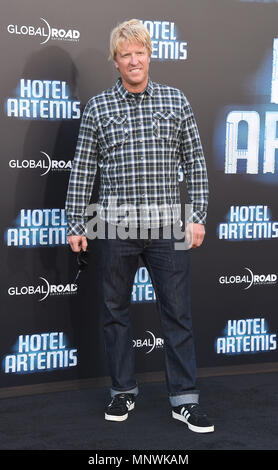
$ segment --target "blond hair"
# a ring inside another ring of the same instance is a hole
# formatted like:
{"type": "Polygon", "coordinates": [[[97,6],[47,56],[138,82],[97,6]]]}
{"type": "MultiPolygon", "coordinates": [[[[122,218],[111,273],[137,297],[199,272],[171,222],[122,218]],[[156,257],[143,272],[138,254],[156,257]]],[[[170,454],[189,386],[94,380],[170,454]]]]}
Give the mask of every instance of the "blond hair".
{"type": "Polygon", "coordinates": [[[152,45],[150,35],[146,27],[139,20],[135,19],[130,20],[126,21],[119,24],[112,30],[110,37],[110,52],[109,59],[114,61],[120,43],[126,40],[131,42],[132,41],[137,41],[147,48],[150,57],[152,53],[152,45]]]}

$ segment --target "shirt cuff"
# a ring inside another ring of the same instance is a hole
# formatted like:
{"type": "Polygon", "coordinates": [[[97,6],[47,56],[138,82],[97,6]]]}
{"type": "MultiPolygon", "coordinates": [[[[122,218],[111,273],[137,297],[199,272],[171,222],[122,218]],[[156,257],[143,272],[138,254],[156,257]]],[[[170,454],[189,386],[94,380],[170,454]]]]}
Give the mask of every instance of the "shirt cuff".
{"type": "Polygon", "coordinates": [[[86,236],[86,228],[84,224],[68,222],[67,229],[67,235],[69,236],[73,235],[82,236],[86,236]]]}
{"type": "Polygon", "coordinates": [[[190,221],[190,222],[204,224],[204,226],[206,222],[207,212],[206,211],[195,211],[191,214],[190,221]]]}

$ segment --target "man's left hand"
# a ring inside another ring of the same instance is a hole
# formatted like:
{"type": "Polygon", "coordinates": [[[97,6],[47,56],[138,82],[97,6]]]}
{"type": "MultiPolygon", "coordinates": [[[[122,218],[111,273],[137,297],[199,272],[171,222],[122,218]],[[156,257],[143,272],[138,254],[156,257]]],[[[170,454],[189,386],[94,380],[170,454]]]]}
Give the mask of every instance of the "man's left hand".
{"type": "Polygon", "coordinates": [[[187,240],[190,246],[190,248],[196,248],[200,246],[203,242],[205,234],[205,228],[203,224],[195,223],[189,223],[187,227],[186,232],[187,240]]]}

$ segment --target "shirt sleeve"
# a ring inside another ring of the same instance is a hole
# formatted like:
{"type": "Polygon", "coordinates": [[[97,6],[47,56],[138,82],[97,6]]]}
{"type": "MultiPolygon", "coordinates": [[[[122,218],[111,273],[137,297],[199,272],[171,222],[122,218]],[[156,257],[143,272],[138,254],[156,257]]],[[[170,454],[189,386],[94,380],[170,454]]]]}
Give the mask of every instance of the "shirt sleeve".
{"type": "Polygon", "coordinates": [[[190,200],[192,207],[192,221],[196,223],[206,224],[207,210],[209,191],[206,164],[202,146],[195,118],[191,106],[187,100],[183,95],[183,103],[182,116],[183,116],[181,133],[180,156],[180,160],[183,170],[190,200]]]}
{"type": "Polygon", "coordinates": [[[93,117],[91,101],[89,101],[84,110],[81,121],[75,154],[69,181],[65,206],[67,218],[67,235],[86,235],[86,217],[85,212],[91,198],[97,167],[97,132],[93,117]]]}

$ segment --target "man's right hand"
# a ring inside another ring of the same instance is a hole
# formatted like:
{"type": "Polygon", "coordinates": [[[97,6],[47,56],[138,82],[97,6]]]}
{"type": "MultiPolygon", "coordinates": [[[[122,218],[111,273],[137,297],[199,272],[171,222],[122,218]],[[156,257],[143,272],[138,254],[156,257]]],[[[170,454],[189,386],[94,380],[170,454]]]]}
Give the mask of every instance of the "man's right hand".
{"type": "Polygon", "coordinates": [[[86,236],[70,235],[66,237],[71,248],[74,252],[78,252],[82,249],[84,251],[86,251],[88,245],[86,236]]]}

